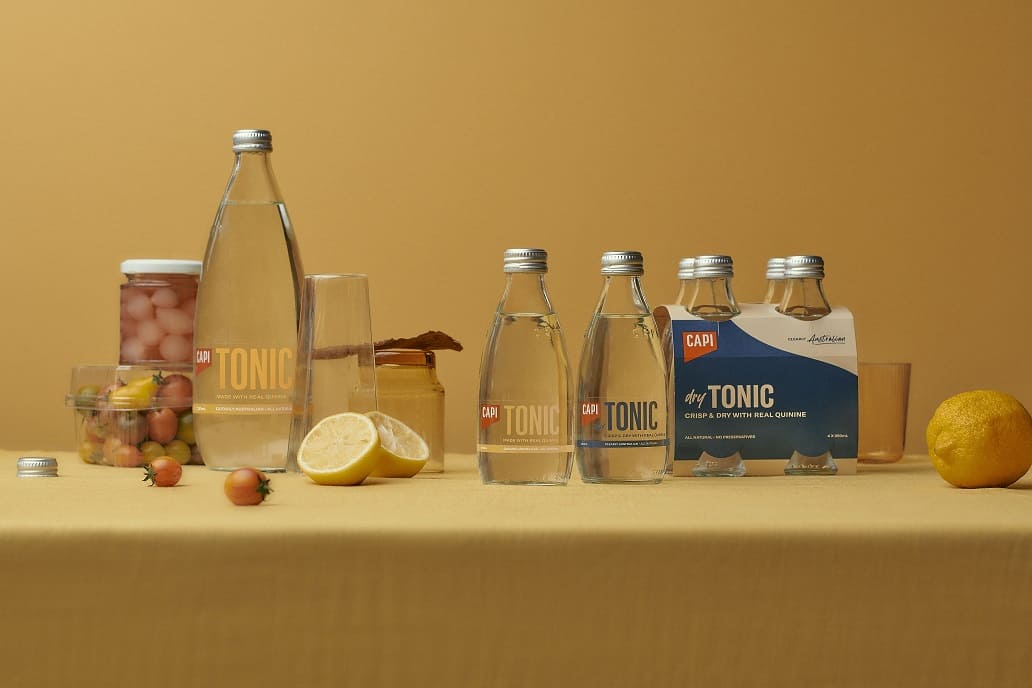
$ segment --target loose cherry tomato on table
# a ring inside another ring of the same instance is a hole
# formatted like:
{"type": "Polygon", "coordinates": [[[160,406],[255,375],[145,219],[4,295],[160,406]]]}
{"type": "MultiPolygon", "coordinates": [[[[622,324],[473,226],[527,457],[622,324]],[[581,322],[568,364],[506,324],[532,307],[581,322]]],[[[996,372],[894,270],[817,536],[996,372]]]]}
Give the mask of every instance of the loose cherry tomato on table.
{"type": "Polygon", "coordinates": [[[236,468],[227,477],[224,484],[224,491],[228,499],[235,505],[257,505],[264,501],[272,490],[269,486],[270,480],[265,474],[255,468],[236,468]]]}
{"type": "Polygon", "coordinates": [[[152,461],[148,464],[144,466],[145,474],[143,481],[150,481],[151,486],[168,487],[176,485],[179,481],[182,475],[182,467],[175,459],[168,457],[160,457],[152,461]]]}

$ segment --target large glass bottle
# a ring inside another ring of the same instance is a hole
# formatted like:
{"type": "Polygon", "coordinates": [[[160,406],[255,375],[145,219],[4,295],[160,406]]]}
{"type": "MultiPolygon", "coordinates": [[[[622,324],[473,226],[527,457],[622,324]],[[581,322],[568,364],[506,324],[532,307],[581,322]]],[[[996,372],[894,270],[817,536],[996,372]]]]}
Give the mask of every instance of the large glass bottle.
{"type": "Polygon", "coordinates": [[[787,256],[785,266],[785,291],[777,310],[782,313],[800,320],[809,321],[820,319],[831,313],[831,307],[824,293],[822,281],[825,276],[823,257],[812,255],[787,256]]]}
{"type": "Polygon", "coordinates": [[[197,442],[206,464],[217,471],[252,465],[265,471],[285,470],[292,408],[302,270],[296,239],[270,163],[271,134],[263,130],[240,130],[233,134],[234,167],[211,229],[198,290],[195,321],[194,423],[197,442]]]}
{"type": "Polygon", "coordinates": [[[604,252],[601,263],[604,280],[600,300],[585,335],[580,364],[578,387],[579,421],[577,425],[576,456],[582,479],[590,483],[660,483],[663,478],[668,444],[667,423],[666,368],[655,321],[647,304],[640,283],[644,271],[642,254],[635,251],[604,252]]]}
{"type": "Polygon", "coordinates": [[[540,249],[509,249],[504,252],[503,269],[506,275],[506,284],[487,337],[480,370],[478,435],[477,450],[479,471],[484,483],[542,485],[566,485],[572,469],[572,396],[569,361],[561,328],[546,291],[547,253],[540,249]]]}

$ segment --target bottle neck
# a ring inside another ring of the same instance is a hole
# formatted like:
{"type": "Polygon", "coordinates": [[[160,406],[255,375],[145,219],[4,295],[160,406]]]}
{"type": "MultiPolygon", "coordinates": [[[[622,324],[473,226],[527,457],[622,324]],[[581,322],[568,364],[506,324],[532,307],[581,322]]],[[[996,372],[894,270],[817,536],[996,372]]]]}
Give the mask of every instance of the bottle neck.
{"type": "Polygon", "coordinates": [[[783,293],[784,280],[778,279],[768,280],[766,293],[762,303],[776,306],[780,304],[783,293]]]}
{"type": "Polygon", "coordinates": [[[266,151],[243,151],[236,153],[233,170],[225,193],[224,202],[247,203],[282,203],[282,197],[272,169],[270,153],[266,151]]]}
{"type": "Polygon", "coordinates": [[[506,284],[498,308],[498,313],[517,314],[550,314],[554,313],[548,297],[544,281],[545,273],[506,273],[506,284]]]}
{"type": "Polygon", "coordinates": [[[599,303],[596,309],[596,314],[648,315],[650,312],[640,282],[640,277],[636,275],[610,275],[605,278],[599,303]]]}
{"type": "Polygon", "coordinates": [[[695,279],[681,279],[679,289],[675,302],[677,304],[686,307],[689,305],[689,301],[694,294],[695,286],[695,279]]]}
{"type": "Polygon", "coordinates": [[[692,314],[705,319],[716,321],[727,320],[739,315],[741,311],[733,294],[730,277],[707,277],[695,279],[696,285],[692,296],[686,308],[692,314]]]}
{"type": "Polygon", "coordinates": [[[785,291],[777,310],[782,313],[803,320],[814,320],[824,317],[832,311],[823,290],[822,280],[814,278],[790,278],[786,280],[785,291]]]}

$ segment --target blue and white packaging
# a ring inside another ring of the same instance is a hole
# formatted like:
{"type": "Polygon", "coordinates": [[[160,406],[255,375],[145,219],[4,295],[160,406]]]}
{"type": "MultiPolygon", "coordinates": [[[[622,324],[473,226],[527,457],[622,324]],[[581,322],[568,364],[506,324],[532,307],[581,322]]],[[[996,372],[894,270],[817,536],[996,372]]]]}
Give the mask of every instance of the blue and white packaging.
{"type": "Polygon", "coordinates": [[[820,320],[803,321],[778,313],[771,305],[741,304],[742,314],[728,321],[714,322],[694,316],[678,305],[659,306],[656,317],[667,333],[670,356],[668,393],[672,415],[671,434],[675,475],[690,475],[695,464],[704,452],[713,457],[726,457],[738,452],[746,465],[746,475],[781,475],[793,452],[816,457],[830,451],[842,475],[856,473],[858,416],[857,409],[857,357],[853,318],[847,308],[837,307],[820,320]]]}

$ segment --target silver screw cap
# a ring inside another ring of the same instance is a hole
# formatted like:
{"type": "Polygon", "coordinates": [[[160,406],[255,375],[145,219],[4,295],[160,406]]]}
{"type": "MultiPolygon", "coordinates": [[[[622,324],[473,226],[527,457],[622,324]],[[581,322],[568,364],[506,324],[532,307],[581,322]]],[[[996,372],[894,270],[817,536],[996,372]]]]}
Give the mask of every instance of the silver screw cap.
{"type": "Polygon", "coordinates": [[[17,462],[17,477],[21,478],[34,477],[57,477],[58,473],[58,463],[55,457],[20,457],[17,462]]]}
{"type": "Polygon", "coordinates": [[[825,275],[823,257],[814,255],[799,255],[786,257],[785,272],[785,278],[810,278],[823,279],[825,275]]]}
{"type": "Polygon", "coordinates": [[[268,130],[252,129],[242,129],[234,132],[233,137],[233,152],[259,151],[272,151],[272,143],[271,134],[268,130]]]}
{"type": "Polygon", "coordinates": [[[532,248],[505,249],[503,256],[503,272],[508,273],[542,273],[547,272],[547,253],[544,249],[532,248]]]}
{"type": "Polygon", "coordinates": [[[733,261],[731,257],[726,255],[707,255],[695,257],[694,268],[694,278],[733,277],[733,261]]]}
{"type": "Polygon", "coordinates": [[[681,259],[678,264],[678,269],[677,276],[679,280],[694,279],[694,267],[695,257],[690,257],[681,259]]]}
{"type": "Polygon", "coordinates": [[[601,275],[622,275],[639,276],[644,274],[643,257],[641,253],[637,251],[608,251],[602,254],[601,263],[601,275]]]}
{"type": "Polygon", "coordinates": [[[785,268],[786,258],[770,258],[767,263],[766,272],[766,279],[771,280],[781,280],[785,278],[785,268]]]}

